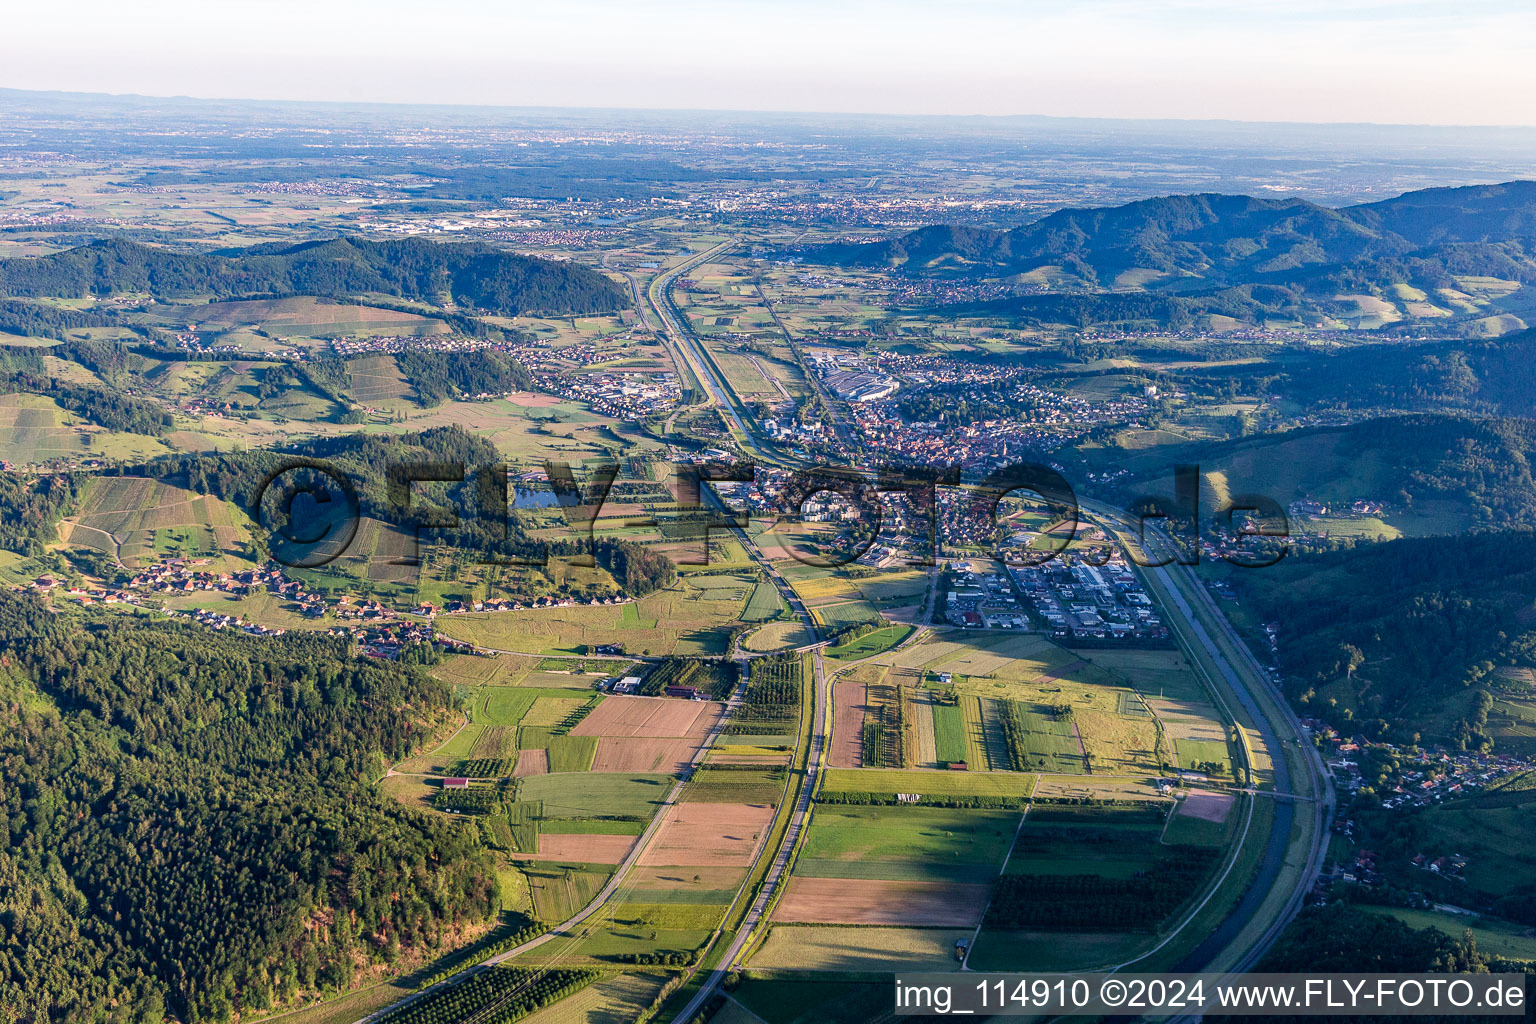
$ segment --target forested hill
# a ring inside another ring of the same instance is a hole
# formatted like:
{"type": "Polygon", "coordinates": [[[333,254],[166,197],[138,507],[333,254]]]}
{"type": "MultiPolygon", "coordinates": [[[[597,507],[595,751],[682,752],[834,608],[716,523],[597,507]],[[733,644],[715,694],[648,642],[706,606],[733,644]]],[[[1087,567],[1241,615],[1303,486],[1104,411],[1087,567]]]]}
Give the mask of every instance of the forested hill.
{"type": "Polygon", "coordinates": [[[433,303],[450,301],[469,309],[505,314],[533,311],[563,314],[619,309],[629,301],[623,289],[605,275],[579,264],[520,255],[477,243],[440,243],[419,239],[379,241],[345,238],[292,245],[266,245],[214,253],[187,253],[120,240],[99,241],[46,256],[0,259],[0,295],[16,297],[70,297],[138,292],[165,298],[195,296],[226,298],[253,295],[317,295],[338,297],[377,293],[433,303]]]}
{"type": "Polygon", "coordinates": [[[1202,516],[1215,516],[1231,495],[1263,495],[1285,506],[1304,498],[1343,508],[1363,499],[1390,506],[1385,518],[1408,533],[1453,533],[1486,527],[1536,526],[1536,483],[1530,462],[1536,449],[1536,426],[1528,419],[1426,414],[1377,418],[1347,425],[1308,428],[1225,441],[1165,445],[1120,457],[1115,465],[1130,471],[1117,496],[1127,504],[1144,494],[1171,494],[1174,465],[1196,464],[1203,475],[1202,516]]]}
{"type": "Polygon", "coordinates": [[[1496,339],[1447,341],[1421,345],[1353,347],[1326,354],[1305,353],[1294,367],[1287,367],[1284,380],[1274,389],[1285,398],[1319,408],[1465,409],[1505,416],[1536,417],[1536,331],[1528,330],[1496,339]]]}
{"type": "MultiPolygon", "coordinates": [[[[1050,289],[1057,294],[1020,296],[988,305],[988,310],[1076,324],[1138,319],[1179,325],[1204,312],[1248,318],[1260,313],[1304,318],[1348,312],[1337,306],[1340,296],[1403,284],[1428,293],[1455,288],[1467,276],[1536,283],[1536,180],[1497,185],[1425,190],[1376,203],[1333,210],[1304,200],[1209,194],[1167,196],[1109,208],[1066,209],[1008,231],[946,225],[929,226],[885,241],[825,246],[801,253],[813,262],[837,265],[894,266],[908,273],[942,273],[997,277],[1020,275],[1019,284],[1050,289]]],[[[1452,317],[1457,307],[1442,295],[1430,317],[1452,317]]]]}
{"type": "Polygon", "coordinates": [[[1475,273],[1448,264],[1466,262],[1499,262],[1507,271],[1531,273],[1529,254],[1536,245],[1536,181],[1518,181],[1500,185],[1424,190],[1381,202],[1334,210],[1300,199],[1268,199],[1237,195],[1202,194],[1159,197],[1110,208],[1065,209],[1007,232],[944,225],[922,228],[893,240],[820,249],[824,261],[861,264],[922,263],[944,256],[1001,270],[1024,271],[1046,264],[1062,265],[1091,284],[1109,286],[1121,271],[1138,268],[1229,284],[1304,276],[1321,270],[1382,261],[1445,266],[1446,272],[1475,273]]]}
{"type": "Polygon", "coordinates": [[[1533,600],[1536,590],[1536,536],[1526,530],[1445,538],[1405,539],[1343,552],[1288,558],[1274,566],[1238,575],[1239,583],[1261,621],[1276,622],[1286,691],[1303,711],[1335,724],[1348,735],[1360,730],[1370,738],[1406,743],[1422,739],[1472,749],[1499,747],[1499,737],[1488,721],[1494,696],[1507,690],[1529,696],[1528,670],[1536,667],[1533,600]]]}
{"type": "Polygon", "coordinates": [[[0,594],[0,828],[0,1018],[41,1024],[227,1020],[308,993],[349,985],[360,968],[386,961],[415,961],[453,942],[456,929],[486,923],[500,904],[494,869],[473,832],[378,796],[372,781],[451,715],[447,689],[415,668],[351,658],[343,641],[311,635],[259,638],[131,617],[52,614],[33,598],[0,594]]]}

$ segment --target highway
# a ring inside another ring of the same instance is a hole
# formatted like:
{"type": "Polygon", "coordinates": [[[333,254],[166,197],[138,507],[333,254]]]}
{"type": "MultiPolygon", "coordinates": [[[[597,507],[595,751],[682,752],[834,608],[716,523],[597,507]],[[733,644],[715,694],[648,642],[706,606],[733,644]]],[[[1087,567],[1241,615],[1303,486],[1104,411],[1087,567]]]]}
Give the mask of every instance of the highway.
{"type": "Polygon", "coordinates": [[[773,861],[733,941],[700,989],[674,1020],[678,1022],[687,1022],[700,1011],[727,975],[763,920],[775,895],[783,884],[811,811],[813,798],[828,750],[831,718],[831,688],[821,650],[814,651],[815,684],[813,688],[812,729],[806,770],[790,821],[777,850],[773,852],[773,861]]]}
{"type": "MultiPolygon", "coordinates": [[[[1274,795],[1273,808],[1274,819],[1255,880],[1222,923],[1172,968],[1179,971],[1208,970],[1219,964],[1223,970],[1248,970],[1263,955],[1302,906],[1321,869],[1327,846],[1335,797],[1331,777],[1313,743],[1281,691],[1221,611],[1191,567],[1174,563],[1140,569],[1162,591],[1164,612],[1177,615],[1176,627],[1195,662],[1202,653],[1220,677],[1209,682],[1226,690],[1245,711],[1272,762],[1274,795]],[[1291,833],[1298,814],[1309,814],[1305,863],[1287,886],[1283,868],[1292,850],[1291,833]],[[1243,938],[1252,920],[1271,918],[1264,931],[1250,942],[1243,938]]],[[[1135,531],[1134,521],[1122,511],[1102,503],[1083,500],[1082,507],[1121,533],[1135,531]]],[[[1149,561],[1170,557],[1174,549],[1168,537],[1153,528],[1147,531],[1149,561]]]]}
{"type": "MultiPolygon", "coordinates": [[[[1257,877],[1222,923],[1180,962],[1180,970],[1207,969],[1218,962],[1239,970],[1257,961],[1300,909],[1323,865],[1335,799],[1331,780],[1316,750],[1284,696],[1241,639],[1189,567],[1174,565],[1144,570],[1161,586],[1163,613],[1178,620],[1180,636],[1215,667],[1218,678],[1208,681],[1227,690],[1244,710],[1271,756],[1275,794],[1296,799],[1274,799],[1274,819],[1257,877]],[[1285,863],[1292,851],[1291,828],[1297,813],[1310,814],[1304,865],[1286,883],[1285,863]],[[1255,942],[1245,936],[1252,921],[1267,916],[1271,919],[1255,942]],[[1302,775],[1294,779],[1290,754],[1295,756],[1302,775]]],[[[680,271],[728,250],[728,243],[722,243],[654,281],[648,295],[677,345],[692,350],[709,375],[709,399],[725,407],[725,412],[749,440],[750,450],[768,464],[787,464],[773,441],[752,435],[745,424],[753,421],[738,406],[730,387],[718,376],[668,295],[671,281],[680,271]]],[[[1131,518],[1123,511],[1101,503],[1081,501],[1083,510],[1124,526],[1131,518]]],[[[1170,540],[1151,531],[1152,544],[1167,553],[1170,540]]]]}
{"type": "Polygon", "coordinates": [[[701,265],[733,248],[735,243],[727,240],[667,270],[652,281],[647,291],[647,298],[653,311],[665,328],[668,346],[677,361],[704,386],[707,403],[717,406],[729,420],[740,443],[754,458],[768,465],[790,466],[805,465],[805,461],[781,450],[771,441],[759,437],[755,430],[756,422],[751,412],[742,406],[700,341],[688,326],[686,318],[676,306],[670,295],[672,282],[685,271],[701,265]]]}
{"type": "MultiPolygon", "coordinates": [[[[1246,970],[1261,957],[1300,908],[1322,865],[1334,801],[1333,786],[1321,759],[1282,694],[1188,567],[1174,565],[1143,569],[1195,662],[1209,662],[1218,678],[1209,680],[1239,703],[1271,758],[1274,795],[1297,798],[1274,800],[1274,821],[1256,878],[1223,922],[1177,963],[1175,970],[1246,970]],[[1311,815],[1304,866],[1285,882],[1294,816],[1311,815]],[[1253,921],[1265,920],[1261,934],[1252,937],[1253,921]],[[1292,757],[1302,772],[1293,776],[1292,757]]],[[[773,858],[742,922],[715,968],[674,1021],[683,1024],[703,1007],[754,937],[786,879],[812,810],[814,794],[825,767],[832,716],[832,691],[819,641],[799,649],[813,653],[815,679],[812,687],[811,728],[805,771],[786,830],[776,849],[765,843],[749,871],[749,879],[766,856],[773,858]]],[[[705,403],[720,406],[748,451],[768,465],[792,466],[801,462],[755,432],[755,420],[740,404],[670,299],[670,284],[678,275],[731,249],[727,240],[680,263],[654,278],[646,293],[652,311],[666,329],[668,349],[705,390],[705,403]]],[[[745,694],[742,680],[716,727],[696,751],[692,764],[607,885],[586,907],[551,931],[357,1022],[367,1024],[427,994],[566,935],[597,915],[623,888],[627,875],[664,822],[695,767],[701,764],[745,694]]],[[[798,595],[740,527],[730,528],[815,637],[815,622],[798,595]]],[[[1082,501],[1083,510],[1123,529],[1130,518],[1122,511],[1101,503],[1082,501]]],[[[933,571],[923,620],[931,621],[936,590],[933,571]]],[[[712,487],[701,487],[705,502],[727,509],[712,487]]],[[[1170,541],[1152,531],[1148,547],[1168,551],[1170,541]]],[[[923,634],[922,621],[904,646],[923,634]]],[[[637,302],[640,289],[630,280],[637,302]]]]}
{"type": "Polygon", "coordinates": [[[728,398],[729,386],[718,373],[692,332],[685,327],[685,318],[670,299],[670,289],[673,281],[684,272],[734,248],[734,242],[725,241],[686,260],[658,275],[650,284],[647,294],[651,307],[665,329],[668,346],[705,390],[709,402],[722,408],[743,436],[751,436],[735,403],[728,398]]]}
{"type": "MultiPolygon", "coordinates": [[[[1287,897],[1283,911],[1277,916],[1256,945],[1229,969],[1242,971],[1252,967],[1302,908],[1305,898],[1321,871],[1325,859],[1336,798],[1333,781],[1317,749],[1277,684],[1260,664],[1189,567],[1179,566],[1170,575],[1180,580],[1180,589],[1200,606],[1205,620],[1216,624],[1223,647],[1236,655],[1226,662],[1238,678],[1247,678],[1253,689],[1243,691],[1266,699],[1270,711],[1256,719],[1276,731],[1299,753],[1306,779],[1305,793],[1290,789],[1301,800],[1276,802],[1276,824],[1271,838],[1290,832],[1279,825],[1282,809],[1312,816],[1306,862],[1300,880],[1287,897]]],[[[1240,905],[1228,921],[1239,918],[1243,909],[1240,905]]],[[[1286,792],[1279,784],[1277,771],[1277,791],[1286,792]]],[[[1266,877],[1262,867],[1259,878],[1266,877]]]]}

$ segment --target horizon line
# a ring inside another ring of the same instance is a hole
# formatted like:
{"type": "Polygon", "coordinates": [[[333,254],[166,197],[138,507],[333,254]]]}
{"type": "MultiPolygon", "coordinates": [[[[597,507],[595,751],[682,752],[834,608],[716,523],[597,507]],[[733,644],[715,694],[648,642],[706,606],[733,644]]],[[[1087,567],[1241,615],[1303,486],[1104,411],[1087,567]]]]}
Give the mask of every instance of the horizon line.
{"type": "Polygon", "coordinates": [[[672,114],[676,115],[727,114],[804,118],[825,117],[958,122],[1056,121],[1158,125],[1279,127],[1336,129],[1343,128],[1366,128],[1441,132],[1462,131],[1509,133],[1536,133],[1536,124],[1497,124],[1367,121],[1250,120],[1234,118],[1145,117],[1032,113],[987,114],[981,113],[902,113],[883,111],[799,110],[740,107],[690,107],[521,105],[486,103],[455,103],[384,100],[294,99],[126,92],[122,93],[57,89],[30,89],[0,85],[0,97],[54,97],[68,99],[130,100],[198,104],[267,105],[301,107],[416,109],[476,111],[499,111],[552,114],[564,112],[672,114]]]}

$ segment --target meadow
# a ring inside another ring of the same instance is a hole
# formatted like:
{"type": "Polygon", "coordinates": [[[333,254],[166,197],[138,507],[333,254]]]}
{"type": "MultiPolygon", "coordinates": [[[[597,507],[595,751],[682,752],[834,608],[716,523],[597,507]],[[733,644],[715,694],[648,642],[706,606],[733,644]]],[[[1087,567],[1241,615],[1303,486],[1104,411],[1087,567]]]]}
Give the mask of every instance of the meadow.
{"type": "Polygon", "coordinates": [[[742,611],[741,600],[711,600],[709,592],[681,583],[672,589],[653,593],[632,604],[525,610],[516,614],[487,613],[452,616],[438,619],[438,630],[445,635],[494,649],[541,655],[581,655],[600,644],[619,643],[632,653],[659,655],[725,654],[728,633],[742,611]]]}
{"type": "Polygon", "coordinates": [[[856,769],[829,768],[824,772],[822,790],[832,792],[913,793],[941,798],[949,796],[989,796],[1027,798],[1034,793],[1039,776],[1033,773],[948,771],[940,770],[856,769]]]}
{"type": "Polygon", "coordinates": [[[746,650],[754,652],[769,652],[811,643],[815,639],[799,620],[771,622],[765,624],[750,633],[743,642],[743,646],[746,650]]]}
{"type": "Polygon", "coordinates": [[[61,459],[90,458],[136,460],[170,453],[173,449],[158,437],[108,430],[63,409],[52,398],[26,393],[0,394],[0,459],[15,465],[34,465],[61,459]]]}
{"type": "Polygon", "coordinates": [[[517,781],[518,800],[541,801],[545,818],[577,819],[611,817],[649,817],[664,800],[676,780],[666,775],[624,775],[616,773],[583,773],[535,775],[517,781]]]}
{"type": "Polygon", "coordinates": [[[870,807],[820,804],[816,810],[796,868],[797,875],[837,878],[979,882],[995,877],[1009,846],[1020,815],[1016,812],[907,806],[895,807],[870,807]]]}
{"type": "Polygon", "coordinates": [[[838,660],[859,660],[881,653],[898,645],[907,639],[917,627],[905,625],[898,625],[881,628],[841,645],[828,648],[825,652],[826,656],[838,660]]]}

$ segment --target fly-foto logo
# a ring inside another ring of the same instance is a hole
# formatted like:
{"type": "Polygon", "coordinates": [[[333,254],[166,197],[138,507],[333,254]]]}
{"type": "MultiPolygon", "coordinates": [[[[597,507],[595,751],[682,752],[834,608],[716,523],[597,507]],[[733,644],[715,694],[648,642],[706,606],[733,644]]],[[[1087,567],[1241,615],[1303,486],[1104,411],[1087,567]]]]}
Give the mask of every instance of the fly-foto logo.
{"type": "MultiPolygon", "coordinates": [[[[1067,479],[1053,467],[1027,462],[1004,466],[972,480],[957,466],[859,469],[829,465],[783,471],[773,488],[774,506],[756,510],[780,523],[805,522],[807,508],[835,501],[842,509],[837,542],[807,550],[792,544],[782,547],[790,557],[809,565],[831,568],[860,560],[880,539],[895,540],[914,554],[908,564],[930,565],[944,543],[941,509],[950,509],[995,533],[1006,499],[1022,498],[1044,514],[1048,523],[1028,547],[995,551],[1009,565],[1040,565],[1070,550],[1083,524],[1094,518],[1109,527],[1139,565],[1193,564],[1200,561],[1202,516],[1198,466],[1174,466],[1171,495],[1144,495],[1121,507],[1081,501],[1067,479]],[[895,518],[888,513],[891,499],[900,499],[907,513],[895,518]]],[[[405,547],[396,564],[418,565],[422,530],[459,533],[456,543],[474,552],[475,562],[513,567],[545,567],[552,556],[591,566],[593,546],[620,468],[615,461],[585,468],[582,480],[567,463],[545,462],[543,482],[567,525],[565,538],[533,540],[514,525],[507,463],[471,467],[455,462],[413,462],[388,465],[381,486],[361,492],[344,469],[320,459],[292,459],[264,476],[246,507],[267,533],[272,559],[291,567],[316,569],[350,552],[364,517],[374,517],[404,533],[405,547]],[[434,485],[453,505],[421,501],[417,485],[434,485]]],[[[729,506],[713,484],[754,485],[759,471],[751,461],[671,464],[666,530],[675,563],[708,565],[711,536],[748,527],[749,511],[729,506]]],[[[1268,496],[1247,493],[1226,499],[1203,524],[1237,539],[1222,555],[1232,565],[1249,568],[1271,565],[1285,555],[1290,529],[1283,505],[1268,496]]],[[[618,521],[622,529],[662,528],[655,514],[618,521]]]]}

